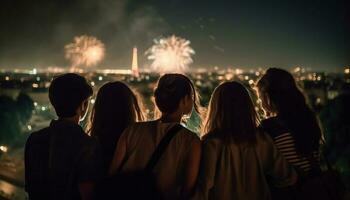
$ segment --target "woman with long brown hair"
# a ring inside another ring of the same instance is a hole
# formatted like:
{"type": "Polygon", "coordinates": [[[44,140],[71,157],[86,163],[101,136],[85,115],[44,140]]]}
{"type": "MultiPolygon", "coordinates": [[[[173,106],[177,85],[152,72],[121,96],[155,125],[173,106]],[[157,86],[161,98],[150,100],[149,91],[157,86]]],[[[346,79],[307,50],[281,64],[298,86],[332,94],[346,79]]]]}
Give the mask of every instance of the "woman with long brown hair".
{"type": "MultiPolygon", "coordinates": [[[[297,84],[292,74],[285,70],[277,68],[269,68],[266,72],[260,79],[257,84],[258,92],[262,107],[266,114],[266,119],[262,121],[261,125],[262,129],[268,133],[273,139],[276,146],[286,160],[295,168],[298,173],[299,177],[298,187],[299,191],[297,192],[298,198],[308,199],[307,195],[314,196],[312,189],[302,189],[304,183],[321,173],[320,160],[320,153],[321,129],[316,116],[307,103],[307,99],[297,84]]],[[[274,190],[275,199],[279,199],[279,196],[284,195],[280,190],[274,190]]],[[[320,194],[317,190],[315,194],[320,194]]]]}
{"type": "Polygon", "coordinates": [[[150,159],[158,146],[170,130],[176,126],[180,128],[162,153],[160,158],[152,171],[156,181],[156,186],[162,199],[185,199],[189,197],[194,188],[196,183],[200,160],[201,145],[200,140],[197,135],[186,128],[180,125],[185,116],[191,115],[193,108],[197,112],[199,112],[198,96],[195,88],[191,80],[183,74],[164,74],[159,80],[154,93],[155,103],[161,114],[160,118],[154,121],[137,123],[133,124],[126,129],[119,140],[111,168],[110,174],[131,172],[146,168],[150,159]]]}
{"type": "Polygon", "coordinates": [[[292,165],[300,172],[304,174],[312,173],[319,170],[319,152],[321,136],[321,129],[315,114],[313,112],[307,103],[306,98],[298,86],[293,76],[285,70],[276,68],[269,68],[257,83],[257,87],[262,106],[267,115],[267,119],[262,121],[262,127],[266,132],[272,136],[277,147],[288,161],[292,165]]]}
{"type": "Polygon", "coordinates": [[[196,194],[197,199],[239,199],[260,200],[271,199],[267,178],[268,177],[273,184],[279,187],[284,187],[293,185],[297,179],[295,171],[291,168],[274,146],[272,139],[266,134],[258,130],[259,120],[250,96],[246,88],[241,84],[237,82],[225,82],[220,85],[214,90],[209,104],[209,108],[206,119],[203,126],[203,132],[207,134],[203,137],[202,156],[198,187],[196,194]]]}
{"type": "Polygon", "coordinates": [[[109,82],[105,84],[99,89],[92,111],[90,119],[90,125],[89,132],[91,136],[96,138],[100,144],[103,155],[104,174],[108,172],[115,149],[120,136],[127,127],[133,123],[144,120],[144,118],[141,107],[141,103],[136,93],[129,88],[125,83],[118,81],[114,82],[109,82]]]}

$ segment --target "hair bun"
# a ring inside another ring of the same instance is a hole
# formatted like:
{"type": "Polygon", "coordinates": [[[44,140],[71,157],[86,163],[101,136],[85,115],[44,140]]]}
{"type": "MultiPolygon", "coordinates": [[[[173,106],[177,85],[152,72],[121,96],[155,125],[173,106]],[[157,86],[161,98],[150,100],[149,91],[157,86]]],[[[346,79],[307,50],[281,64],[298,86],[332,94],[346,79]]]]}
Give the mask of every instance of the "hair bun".
{"type": "Polygon", "coordinates": [[[173,96],[175,91],[172,91],[166,88],[162,87],[158,87],[158,89],[157,87],[154,94],[156,98],[163,100],[167,100],[173,96]]]}
{"type": "Polygon", "coordinates": [[[191,82],[188,78],[183,75],[177,74],[166,74],[161,77],[158,82],[158,85],[154,92],[155,102],[159,109],[163,112],[170,113],[174,112],[177,108],[181,99],[187,95],[189,95],[192,93],[192,89],[193,87],[191,82]]]}

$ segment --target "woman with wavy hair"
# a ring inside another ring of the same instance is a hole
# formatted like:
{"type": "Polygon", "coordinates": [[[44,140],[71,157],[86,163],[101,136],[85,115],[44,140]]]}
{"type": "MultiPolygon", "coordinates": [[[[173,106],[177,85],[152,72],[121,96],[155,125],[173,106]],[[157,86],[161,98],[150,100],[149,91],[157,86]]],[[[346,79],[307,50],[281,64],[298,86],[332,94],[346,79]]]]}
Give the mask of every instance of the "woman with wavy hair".
{"type": "Polygon", "coordinates": [[[196,195],[196,199],[213,199],[218,200],[222,199],[253,200],[260,200],[271,199],[267,177],[276,187],[285,187],[293,185],[296,181],[297,177],[295,172],[274,146],[272,139],[266,134],[259,130],[259,120],[250,96],[246,88],[241,84],[237,82],[225,82],[218,86],[214,91],[210,100],[208,113],[203,125],[204,133],[202,151],[202,159],[196,195]]]}
{"type": "Polygon", "coordinates": [[[264,110],[267,114],[267,119],[262,121],[262,127],[266,132],[272,136],[277,147],[284,156],[297,170],[300,174],[307,175],[319,170],[319,152],[321,136],[321,129],[316,116],[307,103],[306,98],[298,86],[292,74],[282,69],[274,68],[269,68],[257,83],[258,94],[264,110]]]}
{"type": "Polygon", "coordinates": [[[190,196],[195,186],[200,162],[201,144],[200,140],[197,135],[186,128],[181,126],[180,124],[184,117],[191,115],[193,109],[199,113],[198,95],[192,81],[184,75],[180,74],[164,74],[159,80],[154,93],[155,102],[157,107],[161,113],[160,118],[154,121],[145,122],[141,122],[133,124],[126,129],[119,140],[110,172],[111,174],[132,172],[145,168],[152,155],[162,139],[174,126],[180,126],[179,130],[167,146],[152,171],[155,177],[157,189],[162,199],[185,199],[190,196]]]}
{"type": "Polygon", "coordinates": [[[110,82],[103,85],[99,90],[91,113],[90,122],[89,134],[97,139],[101,147],[103,155],[103,173],[107,174],[116,148],[116,145],[123,131],[130,125],[136,122],[144,120],[144,116],[141,107],[141,102],[135,92],[124,83],[119,81],[114,82],[110,82]]]}

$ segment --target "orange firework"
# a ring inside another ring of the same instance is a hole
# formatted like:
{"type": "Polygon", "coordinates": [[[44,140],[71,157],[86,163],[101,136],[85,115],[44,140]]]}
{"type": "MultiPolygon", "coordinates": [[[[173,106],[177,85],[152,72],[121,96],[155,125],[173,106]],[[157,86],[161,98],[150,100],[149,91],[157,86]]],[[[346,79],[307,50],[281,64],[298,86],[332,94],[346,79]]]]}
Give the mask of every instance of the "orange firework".
{"type": "Polygon", "coordinates": [[[105,49],[104,45],[101,41],[96,38],[92,36],[82,35],[83,36],[79,36],[75,37],[73,42],[69,44],[68,44],[64,47],[65,51],[65,58],[71,62],[72,66],[72,68],[81,67],[87,67],[94,66],[101,62],[104,57],[105,53],[105,49]]]}

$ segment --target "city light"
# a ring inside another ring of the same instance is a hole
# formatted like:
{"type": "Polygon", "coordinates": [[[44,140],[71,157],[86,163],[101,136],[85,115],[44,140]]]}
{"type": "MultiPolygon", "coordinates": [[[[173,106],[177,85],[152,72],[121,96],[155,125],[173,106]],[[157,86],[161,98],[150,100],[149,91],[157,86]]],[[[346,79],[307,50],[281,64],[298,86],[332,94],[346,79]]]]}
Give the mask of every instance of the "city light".
{"type": "Polygon", "coordinates": [[[350,72],[350,68],[346,68],[344,71],[345,74],[349,74],[350,72]]]}
{"type": "Polygon", "coordinates": [[[35,75],[37,74],[37,69],[35,68],[34,68],[28,72],[30,73],[28,74],[35,75]]]}
{"type": "Polygon", "coordinates": [[[242,74],[243,72],[243,70],[241,69],[235,69],[235,74],[238,75],[242,74]]]}
{"type": "Polygon", "coordinates": [[[50,84],[52,83],[48,82],[45,82],[45,88],[49,88],[50,84]]]}
{"type": "Polygon", "coordinates": [[[8,151],[8,147],[6,146],[0,146],[0,151],[1,151],[5,153],[8,151]]]}
{"type": "Polygon", "coordinates": [[[321,102],[321,98],[317,98],[316,100],[316,104],[320,104],[321,102]]]}
{"type": "Polygon", "coordinates": [[[231,73],[227,73],[225,76],[226,80],[228,80],[228,81],[233,79],[234,75],[231,73]]]}
{"type": "Polygon", "coordinates": [[[301,69],[300,67],[296,67],[294,70],[295,73],[299,72],[301,69]]]}

